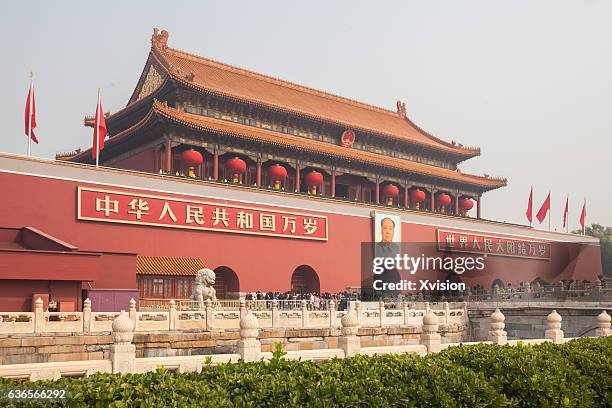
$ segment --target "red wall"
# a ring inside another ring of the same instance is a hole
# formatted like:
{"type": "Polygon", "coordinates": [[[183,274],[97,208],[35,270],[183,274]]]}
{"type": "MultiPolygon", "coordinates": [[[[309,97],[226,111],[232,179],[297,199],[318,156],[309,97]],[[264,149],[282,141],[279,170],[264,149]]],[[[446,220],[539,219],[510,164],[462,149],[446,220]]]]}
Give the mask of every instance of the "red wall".
{"type": "MultiPolygon", "coordinates": [[[[241,291],[262,290],[289,290],[292,272],[301,265],[309,265],[319,274],[321,291],[338,291],[350,286],[360,286],[361,242],[372,241],[372,222],[370,218],[333,214],[328,214],[329,236],[328,242],[203,231],[105,223],[76,220],[76,186],[84,183],[4,173],[0,173],[0,184],[9,199],[0,201],[0,226],[9,227],[33,226],[49,234],[79,247],[79,251],[112,252],[134,252],[142,255],[201,258],[209,267],[227,266],[237,273],[241,291]]],[[[505,272],[502,281],[517,284],[521,281],[532,280],[539,274],[550,276],[556,265],[547,262],[497,257],[488,257],[505,272]]],[[[133,259],[128,256],[124,259],[117,255],[122,267],[102,267],[92,288],[135,288],[133,259]]],[[[435,226],[403,223],[402,236],[404,241],[432,242],[435,238],[435,226]]],[[[574,263],[581,266],[590,263],[585,269],[592,281],[601,270],[600,257],[587,256],[600,249],[595,247],[578,256],[574,263]]],[[[484,287],[497,277],[465,274],[462,279],[467,283],[481,281],[484,287]]],[[[574,272],[568,269],[566,274],[569,279],[574,272]]],[[[227,200],[216,200],[231,205],[227,200]]],[[[431,274],[423,277],[431,279],[431,274]]],[[[437,274],[442,278],[446,274],[437,274]]]]}
{"type": "Polygon", "coordinates": [[[0,280],[0,303],[2,306],[2,311],[32,311],[32,293],[50,293],[50,300],[74,302],[75,310],[81,310],[81,282],[69,281],[49,281],[33,280],[29,281],[15,280],[0,280]]]}

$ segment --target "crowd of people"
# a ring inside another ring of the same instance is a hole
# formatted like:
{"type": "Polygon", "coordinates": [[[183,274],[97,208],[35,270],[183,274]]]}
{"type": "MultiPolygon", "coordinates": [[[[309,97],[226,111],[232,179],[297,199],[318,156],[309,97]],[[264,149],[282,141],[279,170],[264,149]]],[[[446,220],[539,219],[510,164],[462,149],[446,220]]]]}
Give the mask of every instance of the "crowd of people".
{"type": "Polygon", "coordinates": [[[247,293],[246,298],[247,301],[271,301],[276,300],[281,302],[281,307],[283,307],[283,301],[293,301],[300,302],[306,299],[309,303],[309,308],[316,310],[322,310],[327,308],[327,303],[333,300],[336,304],[336,308],[339,310],[346,310],[349,301],[359,300],[359,293],[344,291],[345,292],[332,293],[326,292],[322,294],[313,292],[297,292],[293,291],[281,292],[262,292],[259,291],[247,293]]]}

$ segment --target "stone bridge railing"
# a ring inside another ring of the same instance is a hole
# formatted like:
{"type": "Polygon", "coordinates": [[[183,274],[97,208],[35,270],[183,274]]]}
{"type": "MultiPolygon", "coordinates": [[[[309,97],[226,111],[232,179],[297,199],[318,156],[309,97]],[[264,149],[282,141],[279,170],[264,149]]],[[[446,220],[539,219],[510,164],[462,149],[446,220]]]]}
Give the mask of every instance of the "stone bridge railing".
{"type": "MultiPolygon", "coordinates": [[[[269,360],[273,354],[269,352],[262,352],[259,337],[259,320],[255,313],[245,309],[239,320],[240,336],[237,353],[229,354],[137,358],[133,341],[135,326],[134,321],[127,312],[122,312],[112,321],[112,331],[113,343],[110,347],[110,360],[96,360],[4,365],[0,365],[0,377],[22,380],[52,380],[67,376],[73,377],[86,376],[96,372],[117,373],[141,373],[151,371],[160,367],[177,372],[201,371],[206,362],[213,364],[235,362],[240,359],[246,362],[269,360]]],[[[431,308],[420,319],[423,331],[420,337],[420,344],[374,347],[361,347],[359,332],[361,325],[357,309],[351,309],[341,317],[341,329],[337,348],[311,350],[289,351],[284,358],[323,361],[334,357],[343,358],[359,354],[370,355],[415,353],[421,355],[439,352],[443,349],[460,343],[450,343],[442,344],[439,329],[439,318],[431,308]]],[[[527,340],[523,343],[538,343],[545,342],[562,343],[566,340],[561,329],[562,317],[554,311],[547,316],[547,328],[544,339],[527,340]]],[[[517,345],[518,341],[508,341],[505,329],[504,316],[499,310],[495,310],[490,317],[489,343],[517,345]]],[[[612,334],[610,317],[605,311],[598,316],[596,336],[608,336],[612,334]]]]}
{"type": "MultiPolygon", "coordinates": [[[[134,330],[138,332],[183,330],[210,330],[239,329],[240,318],[250,311],[258,321],[258,328],[316,328],[339,327],[341,318],[348,312],[336,310],[334,301],[326,303],[327,309],[313,309],[306,300],[301,301],[299,309],[279,309],[277,301],[269,301],[269,309],[249,310],[245,299],[239,300],[237,308],[231,309],[218,307],[209,301],[204,303],[201,310],[178,310],[175,303],[171,299],[168,311],[136,311],[136,302],[131,299],[128,315],[134,324],[134,330]]],[[[118,316],[120,312],[92,312],[90,299],[85,299],[83,312],[44,312],[42,299],[37,299],[34,312],[0,312],[0,334],[51,333],[93,333],[110,332],[113,320],[118,316]]],[[[350,310],[354,310],[361,327],[382,327],[404,325],[419,326],[423,317],[430,308],[440,324],[463,326],[467,325],[467,304],[460,308],[451,308],[447,302],[431,308],[427,302],[421,304],[422,308],[415,308],[416,305],[405,302],[388,307],[381,301],[376,308],[363,308],[359,301],[351,303],[350,310]]]]}

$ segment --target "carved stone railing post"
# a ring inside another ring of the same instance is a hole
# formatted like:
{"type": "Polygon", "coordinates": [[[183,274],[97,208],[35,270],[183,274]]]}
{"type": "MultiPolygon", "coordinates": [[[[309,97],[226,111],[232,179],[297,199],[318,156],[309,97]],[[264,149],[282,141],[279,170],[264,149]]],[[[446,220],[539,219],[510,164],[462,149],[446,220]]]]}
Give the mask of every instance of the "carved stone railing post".
{"type": "Polygon", "coordinates": [[[336,327],[337,323],[336,304],[334,300],[331,300],[328,304],[328,308],[330,319],[330,327],[336,327]]]}
{"type": "Polygon", "coordinates": [[[402,301],[403,316],[404,326],[408,326],[409,322],[409,315],[410,311],[409,302],[405,301],[403,303],[402,301]]]}
{"type": "Polygon", "coordinates": [[[524,292],[525,290],[524,297],[526,299],[530,299],[532,298],[531,293],[531,287],[530,282],[526,282],[524,285],[524,292]]]}
{"type": "Polygon", "coordinates": [[[92,313],[91,304],[91,300],[88,298],[86,298],[83,303],[83,332],[86,333],[90,333],[91,331],[91,311],[92,313]]]}
{"type": "Polygon", "coordinates": [[[499,297],[500,293],[500,289],[498,284],[495,284],[493,288],[492,298],[495,300],[497,300],[499,297]]]}
{"type": "Polygon", "coordinates": [[[612,336],[611,323],[611,317],[606,311],[602,311],[602,313],[597,316],[597,328],[594,334],[598,337],[612,336]]]}
{"type": "Polygon", "coordinates": [[[350,357],[360,353],[360,340],[357,335],[360,325],[355,311],[349,311],[341,318],[341,334],[338,339],[338,347],[344,351],[345,357],[350,357]]]}
{"type": "Polygon", "coordinates": [[[278,307],[278,302],[275,298],[272,302],[272,311],[271,309],[272,317],[272,328],[276,328],[280,326],[280,317],[278,307]]]}
{"type": "Polygon", "coordinates": [[[562,317],[554,309],[547,317],[548,328],[545,332],[545,338],[549,339],[555,344],[560,344],[564,342],[564,334],[561,328],[562,317]]]}
{"type": "Polygon", "coordinates": [[[441,349],[441,337],[438,331],[438,318],[432,310],[429,308],[423,318],[423,324],[422,326],[423,332],[421,335],[421,344],[425,345],[427,349],[428,354],[439,352],[441,349]]]}
{"type": "Polygon", "coordinates": [[[134,327],[138,326],[137,325],[137,319],[136,306],[136,302],[132,297],[129,302],[129,316],[132,320],[134,323],[134,327]]]}
{"type": "Polygon", "coordinates": [[[135,367],[136,351],[135,346],[132,342],[135,328],[134,323],[129,314],[122,310],[120,314],[113,320],[112,327],[112,331],[113,343],[110,347],[110,357],[113,373],[131,373],[135,372],[135,367]]]}
{"type": "Polygon", "coordinates": [[[464,317],[463,321],[465,326],[467,327],[469,323],[469,303],[467,302],[463,302],[463,309],[464,317]]]}
{"type": "Polygon", "coordinates": [[[427,302],[424,302],[425,315],[426,314],[429,312],[430,308],[430,304],[427,300],[427,302]]]}
{"type": "Polygon", "coordinates": [[[385,320],[386,312],[384,303],[381,299],[379,302],[379,323],[380,327],[384,327],[385,323],[385,320]]]}
{"type": "Polygon", "coordinates": [[[450,307],[448,302],[444,302],[443,304],[445,319],[445,324],[447,324],[448,325],[450,321],[450,307]]]}
{"type": "Polygon", "coordinates": [[[244,316],[240,320],[240,339],[238,342],[238,350],[242,360],[245,362],[254,362],[259,360],[261,351],[261,342],[257,339],[259,332],[259,326],[257,318],[251,311],[247,311],[244,316]]]}
{"type": "Polygon", "coordinates": [[[211,330],[213,329],[213,305],[211,299],[207,299],[204,303],[205,303],[206,326],[206,329],[210,331],[211,330]]]}
{"type": "Polygon", "coordinates": [[[301,304],[302,322],[302,326],[303,328],[307,328],[309,324],[309,319],[307,305],[307,301],[302,299],[301,304]]]}
{"type": "Polygon", "coordinates": [[[247,309],[246,308],[246,300],[244,297],[240,297],[239,304],[240,318],[244,317],[246,314],[247,309]]]}
{"type": "Polygon", "coordinates": [[[361,301],[357,300],[355,303],[355,311],[359,325],[363,324],[362,323],[362,306],[361,301]]]}
{"type": "Polygon", "coordinates": [[[169,330],[175,330],[176,326],[176,303],[174,299],[171,299],[169,303],[169,330]]]}
{"type": "Polygon", "coordinates": [[[507,334],[504,330],[505,326],[505,317],[498,308],[490,315],[490,323],[489,340],[499,345],[503,345],[507,344],[507,334]]]}
{"type": "Polygon", "coordinates": [[[44,329],[44,318],[43,301],[40,297],[36,299],[35,303],[34,318],[35,328],[34,332],[37,333],[42,333],[44,329]]]}

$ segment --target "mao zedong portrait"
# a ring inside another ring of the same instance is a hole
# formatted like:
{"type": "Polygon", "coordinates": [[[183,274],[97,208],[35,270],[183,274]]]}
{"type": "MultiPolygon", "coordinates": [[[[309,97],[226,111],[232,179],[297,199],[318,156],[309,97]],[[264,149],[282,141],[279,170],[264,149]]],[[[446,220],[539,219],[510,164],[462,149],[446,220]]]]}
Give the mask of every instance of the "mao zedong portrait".
{"type": "Polygon", "coordinates": [[[399,247],[398,243],[394,242],[395,233],[396,227],[395,223],[390,217],[386,217],[381,219],[380,225],[381,231],[381,241],[375,244],[375,257],[395,257],[399,252],[399,247]]]}

